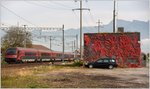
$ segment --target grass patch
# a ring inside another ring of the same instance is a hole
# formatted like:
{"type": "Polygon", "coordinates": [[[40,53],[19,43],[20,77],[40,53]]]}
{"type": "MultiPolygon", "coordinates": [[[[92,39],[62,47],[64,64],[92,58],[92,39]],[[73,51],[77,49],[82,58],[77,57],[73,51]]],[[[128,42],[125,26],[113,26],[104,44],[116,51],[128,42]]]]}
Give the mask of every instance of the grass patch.
{"type": "Polygon", "coordinates": [[[71,65],[73,66],[77,66],[78,67],[83,66],[83,61],[77,60],[78,61],[73,61],[75,62],[71,65]]]}
{"type": "MultiPolygon", "coordinates": [[[[50,77],[50,79],[51,81],[51,77],[53,77],[55,76],[47,76],[45,77],[45,74],[50,73],[52,71],[57,71],[62,69],[63,72],[63,69],[69,69],[70,67],[74,67],[78,66],[77,67],[81,65],[81,62],[74,62],[74,63],[56,66],[57,65],[44,65],[40,66],[32,67],[13,69],[4,69],[2,70],[1,85],[2,88],[41,88],[56,87],[51,85],[53,85],[53,83],[45,81],[43,81],[43,78],[45,78],[50,77]],[[43,76],[41,76],[37,75],[39,74],[43,76]]],[[[61,81],[66,81],[62,79],[61,81]]],[[[59,76],[56,77],[60,78],[59,76]]],[[[56,82],[55,80],[54,82],[56,82]]]]}
{"type": "Polygon", "coordinates": [[[55,66],[49,65],[45,65],[43,66],[33,67],[18,69],[20,68],[16,69],[11,69],[11,71],[7,69],[8,70],[2,70],[1,85],[2,88],[48,88],[49,86],[49,84],[44,81],[41,80],[43,80],[42,78],[44,77],[38,76],[35,75],[40,74],[44,74],[54,70],[58,70],[63,68],[66,66],[55,66]]]}
{"type": "Polygon", "coordinates": [[[75,60],[75,61],[67,63],[66,63],[63,65],[58,65],[57,67],[63,68],[66,67],[79,67],[83,66],[83,61],[77,60],[75,60]]]}
{"type": "Polygon", "coordinates": [[[49,72],[54,70],[58,70],[64,68],[66,66],[55,66],[49,65],[51,66],[43,66],[35,67],[31,69],[35,75],[36,74],[37,74],[49,72]]]}
{"type": "Polygon", "coordinates": [[[33,76],[5,76],[7,77],[2,77],[1,80],[1,87],[4,88],[46,88],[49,87],[45,84],[41,82],[40,83],[41,78],[36,76],[37,77],[33,76]]]}

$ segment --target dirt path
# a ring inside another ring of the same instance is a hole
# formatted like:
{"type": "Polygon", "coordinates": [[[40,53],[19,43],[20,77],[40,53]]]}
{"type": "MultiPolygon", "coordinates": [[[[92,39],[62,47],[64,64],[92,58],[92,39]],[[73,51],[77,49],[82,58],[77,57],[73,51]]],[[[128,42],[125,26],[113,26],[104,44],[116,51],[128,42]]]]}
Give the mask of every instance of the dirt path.
{"type": "Polygon", "coordinates": [[[65,68],[67,69],[62,69],[58,71],[52,71],[48,73],[36,75],[44,77],[44,81],[49,82],[55,83],[53,85],[53,87],[72,87],[92,88],[96,87],[99,88],[134,88],[148,88],[149,82],[148,78],[149,78],[148,72],[148,68],[133,68],[131,69],[127,68],[121,69],[123,68],[112,69],[114,70],[102,69],[97,69],[77,68],[65,68]],[[61,86],[58,86],[58,84],[61,84],[61,86]],[[48,77],[49,76],[51,77],[48,77]]]}

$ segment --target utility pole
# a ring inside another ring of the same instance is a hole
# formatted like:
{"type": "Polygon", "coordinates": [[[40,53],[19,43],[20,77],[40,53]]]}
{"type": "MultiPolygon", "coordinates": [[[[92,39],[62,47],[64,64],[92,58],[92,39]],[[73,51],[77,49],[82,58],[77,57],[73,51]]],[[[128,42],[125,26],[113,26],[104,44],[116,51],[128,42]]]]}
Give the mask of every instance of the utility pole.
{"type": "Polygon", "coordinates": [[[17,22],[17,26],[19,29],[19,22],[17,22]]]}
{"type": "Polygon", "coordinates": [[[74,41],[72,41],[72,53],[74,50],[74,41]]]}
{"type": "Polygon", "coordinates": [[[83,39],[82,34],[82,11],[85,10],[91,10],[87,8],[82,8],[82,0],[80,0],[80,8],[75,9],[71,9],[74,11],[75,10],[80,10],[80,58],[82,61],[83,57],[82,44],[82,37],[83,39]]]}
{"type": "Polygon", "coordinates": [[[75,39],[74,42],[74,59],[76,55],[75,56],[75,51],[76,47],[75,46],[75,39]]]}
{"type": "Polygon", "coordinates": [[[26,26],[28,25],[24,25],[23,24],[25,33],[25,37],[24,40],[25,38],[24,42],[24,46],[26,49],[26,33],[27,35],[26,30],[26,26]]]}
{"type": "Polygon", "coordinates": [[[50,49],[51,51],[51,46],[52,36],[49,36],[50,40],[50,49]]]}
{"type": "Polygon", "coordinates": [[[116,29],[116,0],[114,0],[114,4],[113,17],[113,33],[115,33],[116,29]]]}
{"type": "Polygon", "coordinates": [[[78,48],[78,35],[76,35],[76,51],[78,48]]]}
{"type": "Polygon", "coordinates": [[[64,47],[65,49],[64,40],[64,25],[62,25],[62,41],[63,45],[62,49],[63,51],[63,55],[62,62],[64,62],[64,47]]]}
{"type": "Polygon", "coordinates": [[[99,19],[97,23],[98,23],[98,33],[100,33],[100,23],[101,23],[99,19]]]}

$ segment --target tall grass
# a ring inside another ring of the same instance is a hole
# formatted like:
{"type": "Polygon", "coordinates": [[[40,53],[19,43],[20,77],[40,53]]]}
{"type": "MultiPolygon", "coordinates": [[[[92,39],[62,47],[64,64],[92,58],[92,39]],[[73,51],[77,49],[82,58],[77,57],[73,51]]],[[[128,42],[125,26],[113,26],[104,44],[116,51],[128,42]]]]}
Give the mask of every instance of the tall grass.
{"type": "Polygon", "coordinates": [[[39,74],[44,74],[50,72],[54,70],[58,70],[64,68],[64,66],[52,66],[50,65],[48,66],[44,65],[46,66],[41,66],[26,68],[19,69],[18,67],[18,69],[14,69],[14,70],[13,72],[10,68],[11,71],[7,70],[2,70],[1,85],[2,88],[47,88],[48,86],[48,84],[44,82],[42,77],[40,76],[36,76],[39,74]]]}
{"type": "Polygon", "coordinates": [[[44,88],[48,87],[48,86],[44,84],[41,82],[40,83],[41,78],[36,76],[30,75],[32,76],[16,76],[2,77],[1,80],[2,80],[1,85],[2,88],[44,88]]]}
{"type": "MultiPolygon", "coordinates": [[[[1,87],[4,88],[47,88],[51,85],[43,80],[43,78],[46,76],[42,77],[38,75],[44,75],[52,71],[55,71],[68,68],[77,66],[77,67],[82,65],[82,62],[78,61],[77,63],[77,61],[71,64],[59,65],[60,66],[56,65],[58,66],[52,65],[43,65],[34,67],[30,67],[19,69],[20,68],[13,69],[9,68],[11,69],[3,69],[1,73],[2,73],[1,80],[1,87]]],[[[52,76],[47,76],[50,77],[52,76]]]]}

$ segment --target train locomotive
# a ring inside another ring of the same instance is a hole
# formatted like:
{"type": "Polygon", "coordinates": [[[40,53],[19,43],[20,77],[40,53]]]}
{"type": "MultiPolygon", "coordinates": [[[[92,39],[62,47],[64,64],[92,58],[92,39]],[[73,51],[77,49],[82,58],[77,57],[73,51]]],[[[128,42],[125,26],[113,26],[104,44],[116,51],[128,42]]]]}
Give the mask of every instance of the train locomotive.
{"type": "Polygon", "coordinates": [[[5,57],[5,61],[8,63],[16,63],[31,62],[36,62],[51,61],[62,61],[62,57],[63,58],[65,59],[63,60],[72,60],[74,58],[74,54],[69,52],[68,53],[64,53],[64,57],[63,57],[63,53],[61,52],[46,50],[40,50],[32,48],[25,48],[17,47],[15,48],[8,48],[6,51],[5,57]]]}

